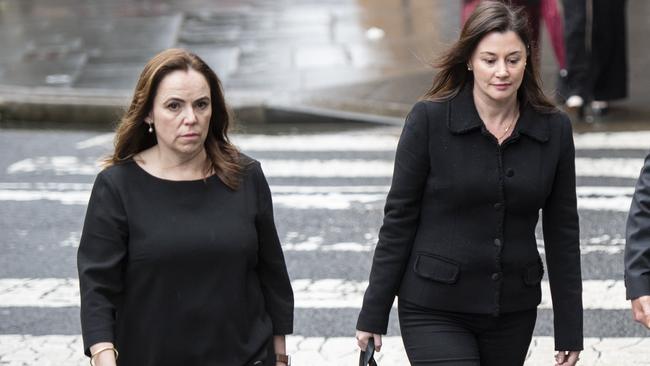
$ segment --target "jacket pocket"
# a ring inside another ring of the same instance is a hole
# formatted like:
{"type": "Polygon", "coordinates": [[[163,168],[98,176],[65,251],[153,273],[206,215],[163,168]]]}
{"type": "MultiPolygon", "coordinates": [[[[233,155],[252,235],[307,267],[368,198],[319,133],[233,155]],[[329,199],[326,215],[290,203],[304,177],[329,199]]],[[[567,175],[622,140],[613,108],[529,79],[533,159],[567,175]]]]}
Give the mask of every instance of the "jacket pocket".
{"type": "Polygon", "coordinates": [[[543,265],[540,257],[539,256],[536,262],[530,264],[524,269],[523,278],[524,283],[529,286],[534,286],[540,283],[543,277],[544,271],[543,265]]]}
{"type": "Polygon", "coordinates": [[[450,259],[427,253],[419,253],[414,264],[414,270],[419,276],[439,282],[450,284],[457,282],[460,270],[460,265],[456,262],[450,259]]]}

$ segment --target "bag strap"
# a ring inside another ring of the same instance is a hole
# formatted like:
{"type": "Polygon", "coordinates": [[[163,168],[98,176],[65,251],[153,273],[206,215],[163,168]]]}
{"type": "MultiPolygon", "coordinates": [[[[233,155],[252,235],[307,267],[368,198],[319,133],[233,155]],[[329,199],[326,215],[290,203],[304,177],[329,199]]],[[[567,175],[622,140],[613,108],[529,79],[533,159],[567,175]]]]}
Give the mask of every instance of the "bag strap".
{"type": "Polygon", "coordinates": [[[368,343],[366,351],[361,351],[360,353],[359,362],[359,366],[377,366],[377,364],[374,358],[375,347],[374,342],[374,338],[370,337],[368,341],[368,343]]]}

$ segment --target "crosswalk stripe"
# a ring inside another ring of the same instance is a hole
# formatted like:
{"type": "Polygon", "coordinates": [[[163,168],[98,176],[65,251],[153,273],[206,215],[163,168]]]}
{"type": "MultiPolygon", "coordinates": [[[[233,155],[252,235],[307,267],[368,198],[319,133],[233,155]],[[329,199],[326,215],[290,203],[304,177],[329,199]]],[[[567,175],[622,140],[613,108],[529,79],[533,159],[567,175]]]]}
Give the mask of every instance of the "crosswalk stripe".
{"type": "MultiPolygon", "coordinates": [[[[263,169],[268,177],[296,177],[329,178],[346,177],[350,178],[375,177],[391,178],[393,171],[393,162],[389,160],[339,159],[309,159],[305,160],[291,159],[260,159],[263,169]]],[[[7,169],[8,174],[21,174],[47,171],[59,175],[95,175],[100,171],[99,164],[92,159],[83,159],[73,156],[40,156],[42,157],[29,158],[12,163],[7,169]]],[[[643,158],[576,158],[576,172],[577,176],[597,177],[637,178],[643,165],[643,158]]]]}
{"type": "MultiPolygon", "coordinates": [[[[323,209],[342,210],[350,208],[354,204],[373,204],[373,207],[382,207],[390,186],[270,186],[273,193],[273,200],[276,205],[294,209],[323,209]]],[[[25,183],[0,183],[0,201],[31,201],[42,200],[57,201],[63,204],[82,205],[87,204],[90,194],[91,185],[87,184],[73,183],[62,184],[48,183],[33,184],[25,183]]],[[[628,212],[634,187],[577,187],[579,209],[628,212]]]]}
{"type": "MultiPolygon", "coordinates": [[[[374,235],[369,233],[365,234],[366,242],[342,242],[328,243],[324,242],[324,238],[319,236],[311,236],[300,242],[294,242],[297,233],[293,232],[289,232],[282,240],[282,248],[284,252],[349,252],[373,252],[378,238],[374,235]]],[[[580,249],[582,254],[596,253],[615,255],[624,252],[625,238],[615,238],[603,233],[603,235],[582,239],[580,243],[580,249]]],[[[59,243],[60,247],[78,247],[80,239],[80,232],[70,232],[68,236],[59,243]]],[[[541,239],[537,239],[537,248],[540,253],[544,255],[544,241],[541,239]]]]}
{"type": "MultiPolygon", "coordinates": [[[[231,138],[236,145],[244,151],[391,151],[395,150],[399,137],[399,129],[393,129],[393,134],[343,134],[339,133],[333,134],[317,134],[283,135],[273,136],[257,134],[232,134],[231,138]]],[[[596,132],[574,135],[575,149],[650,149],[650,131],[635,131],[633,132],[596,132]]],[[[109,133],[100,135],[78,142],[75,147],[80,150],[94,147],[111,147],[115,134],[109,133]]]]}
{"type": "MultiPolygon", "coordinates": [[[[60,307],[79,306],[79,293],[78,280],[73,278],[42,278],[38,279],[22,278],[5,278],[0,280],[0,307],[60,307]]],[[[296,308],[320,309],[351,308],[360,308],[367,282],[363,281],[351,281],[338,278],[333,279],[294,279],[292,283],[296,308]]],[[[625,298],[625,287],[623,281],[609,280],[585,280],[583,284],[583,301],[585,309],[627,309],[629,305],[625,298]]],[[[542,281],[543,294],[540,308],[545,309],[551,308],[551,299],[548,281],[542,281]]]]}
{"type": "Polygon", "coordinates": [[[634,131],[632,132],[593,132],[582,134],[578,134],[574,135],[574,140],[575,148],[584,150],[593,149],[609,149],[624,150],[631,149],[646,150],[650,149],[650,131],[634,131]]]}
{"type": "MultiPolygon", "coordinates": [[[[80,335],[51,335],[39,336],[15,334],[0,335],[0,347],[3,351],[0,361],[3,366],[43,365],[72,366],[87,364],[88,358],[83,355],[83,344],[80,335]]],[[[288,335],[286,339],[287,352],[291,354],[293,364],[315,366],[349,365],[358,364],[358,349],[353,335],[346,337],[305,337],[298,335],[288,335]]],[[[580,363],[586,365],[648,365],[647,351],[650,347],[650,338],[620,337],[595,338],[587,336],[584,340],[584,350],[580,356],[580,363]]],[[[552,337],[544,336],[534,336],[526,358],[525,366],[547,366],[553,364],[554,342],[552,337]]],[[[382,341],[382,350],[376,354],[376,360],[381,365],[407,365],[408,363],[401,336],[383,336],[382,341]]]]}

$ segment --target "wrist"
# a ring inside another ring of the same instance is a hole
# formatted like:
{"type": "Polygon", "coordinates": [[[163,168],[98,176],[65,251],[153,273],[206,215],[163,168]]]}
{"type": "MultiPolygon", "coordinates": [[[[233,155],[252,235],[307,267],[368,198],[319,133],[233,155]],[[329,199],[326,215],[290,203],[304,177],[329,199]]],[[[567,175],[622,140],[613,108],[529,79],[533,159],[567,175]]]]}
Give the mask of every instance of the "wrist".
{"type": "Polygon", "coordinates": [[[291,366],[291,359],[289,355],[283,354],[277,354],[275,355],[276,361],[276,366],[291,366]]]}
{"type": "Polygon", "coordinates": [[[92,366],[103,366],[114,365],[119,355],[117,350],[111,345],[109,346],[101,347],[97,347],[92,351],[89,364],[92,366]]]}

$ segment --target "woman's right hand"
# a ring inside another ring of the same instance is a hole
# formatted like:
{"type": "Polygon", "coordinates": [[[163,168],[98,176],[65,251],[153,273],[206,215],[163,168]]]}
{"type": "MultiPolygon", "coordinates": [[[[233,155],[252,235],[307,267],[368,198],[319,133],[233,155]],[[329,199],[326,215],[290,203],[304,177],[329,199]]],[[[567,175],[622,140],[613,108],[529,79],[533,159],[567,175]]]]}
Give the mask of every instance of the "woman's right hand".
{"type": "Polygon", "coordinates": [[[382,337],[380,334],[376,334],[368,332],[357,330],[356,335],[357,343],[361,351],[365,351],[368,345],[368,341],[371,337],[374,338],[374,343],[376,352],[380,352],[382,344],[382,337]]]}

